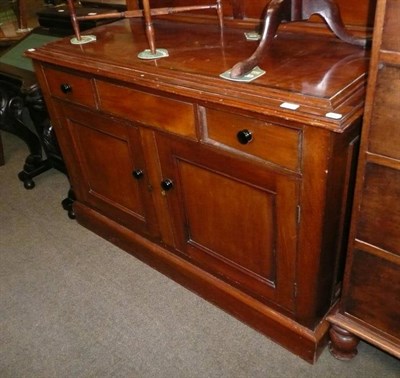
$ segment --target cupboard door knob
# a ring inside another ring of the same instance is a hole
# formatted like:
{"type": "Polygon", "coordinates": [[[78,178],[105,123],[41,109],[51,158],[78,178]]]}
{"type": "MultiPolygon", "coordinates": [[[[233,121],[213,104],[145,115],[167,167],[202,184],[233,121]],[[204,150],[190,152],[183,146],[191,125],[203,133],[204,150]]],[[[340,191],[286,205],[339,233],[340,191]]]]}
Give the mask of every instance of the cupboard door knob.
{"type": "Polygon", "coordinates": [[[143,177],[144,175],[144,171],[141,169],[135,169],[132,173],[132,175],[134,178],[138,180],[139,179],[143,177]]]}
{"type": "Polygon", "coordinates": [[[253,140],[252,132],[246,129],[243,129],[237,133],[237,138],[239,142],[239,143],[243,144],[247,144],[253,140]]]}
{"type": "Polygon", "coordinates": [[[174,185],[172,180],[170,179],[166,179],[161,182],[161,187],[164,191],[168,191],[172,189],[174,185]]]}
{"type": "Polygon", "coordinates": [[[67,83],[64,83],[60,85],[60,87],[61,91],[65,94],[71,93],[72,91],[72,87],[71,85],[67,83]]]}

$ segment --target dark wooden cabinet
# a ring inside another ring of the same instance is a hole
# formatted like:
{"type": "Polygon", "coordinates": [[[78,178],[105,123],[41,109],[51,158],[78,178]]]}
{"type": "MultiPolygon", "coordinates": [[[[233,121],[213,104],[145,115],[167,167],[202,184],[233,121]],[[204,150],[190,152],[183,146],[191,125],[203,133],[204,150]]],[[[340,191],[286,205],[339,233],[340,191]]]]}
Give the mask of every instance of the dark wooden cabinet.
{"type": "Polygon", "coordinates": [[[379,0],[378,4],[369,80],[355,201],[343,294],[338,313],[329,318],[333,325],[331,331],[331,352],[339,358],[346,359],[352,358],[357,352],[359,338],[366,340],[400,358],[400,168],[400,39],[400,8],[398,2],[391,0],[379,0]]]}
{"type": "Polygon", "coordinates": [[[74,206],[78,222],[111,241],[263,333],[308,361],[314,362],[327,342],[327,314],[339,296],[342,277],[341,264],[345,243],[363,105],[367,59],[365,50],[318,34],[282,33],[263,62],[267,74],[250,83],[237,83],[220,78],[220,74],[251,53],[255,44],[246,41],[241,28],[227,27],[222,34],[215,24],[179,22],[168,19],[155,22],[158,45],[169,49],[170,57],[155,61],[141,61],[136,54],[147,47],[141,20],[126,20],[93,29],[98,41],[77,47],[65,39],[30,52],[69,171],[76,198],[74,206]]]}

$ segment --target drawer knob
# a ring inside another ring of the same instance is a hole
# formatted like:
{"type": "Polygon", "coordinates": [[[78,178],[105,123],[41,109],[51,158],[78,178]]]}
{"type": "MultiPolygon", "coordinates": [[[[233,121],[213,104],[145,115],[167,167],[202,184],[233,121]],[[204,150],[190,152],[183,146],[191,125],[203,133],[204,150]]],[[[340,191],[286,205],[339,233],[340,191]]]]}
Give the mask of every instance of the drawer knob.
{"type": "Polygon", "coordinates": [[[168,179],[163,180],[161,183],[161,187],[164,191],[168,191],[172,189],[174,185],[172,180],[167,178],[168,179]]]}
{"type": "Polygon", "coordinates": [[[72,87],[71,85],[67,83],[64,83],[60,85],[60,87],[61,91],[65,94],[71,93],[72,91],[72,87]]]}
{"type": "Polygon", "coordinates": [[[138,180],[144,176],[144,171],[141,169],[136,169],[132,172],[132,176],[136,179],[138,180]]]}
{"type": "Polygon", "coordinates": [[[237,138],[239,142],[239,143],[243,144],[247,144],[253,140],[252,132],[246,129],[243,130],[239,131],[237,134],[237,138]]]}

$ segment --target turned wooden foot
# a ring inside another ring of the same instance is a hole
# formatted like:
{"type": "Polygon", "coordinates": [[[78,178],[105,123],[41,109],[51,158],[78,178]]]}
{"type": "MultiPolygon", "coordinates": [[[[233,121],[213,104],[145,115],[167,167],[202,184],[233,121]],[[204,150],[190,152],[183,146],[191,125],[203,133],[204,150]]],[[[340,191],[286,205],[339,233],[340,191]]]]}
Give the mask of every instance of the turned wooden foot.
{"type": "Polygon", "coordinates": [[[332,325],[329,332],[330,336],[330,340],[329,349],[332,355],[336,358],[340,360],[349,360],[355,357],[358,353],[357,349],[360,339],[346,330],[336,325],[332,325]]]}

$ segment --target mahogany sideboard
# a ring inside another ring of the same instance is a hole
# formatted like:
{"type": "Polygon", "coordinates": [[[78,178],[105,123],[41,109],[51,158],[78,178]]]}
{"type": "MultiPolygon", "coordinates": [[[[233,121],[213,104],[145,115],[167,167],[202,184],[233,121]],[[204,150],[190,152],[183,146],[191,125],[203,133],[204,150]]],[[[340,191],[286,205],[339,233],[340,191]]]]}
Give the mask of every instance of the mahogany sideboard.
{"type": "Polygon", "coordinates": [[[366,50],[317,33],[285,30],[279,33],[261,63],[264,75],[248,83],[225,80],[219,75],[252,53],[256,42],[244,39],[244,29],[228,24],[221,33],[215,19],[192,23],[185,19],[154,19],[157,47],[167,48],[170,56],[157,60],[140,60],[136,55],[147,47],[142,19],[126,19],[88,31],[96,37],[96,42],[79,45],[71,44],[69,37],[26,53],[32,59],[67,167],[75,196],[74,209],[77,221],[274,340],[309,362],[314,362],[326,344],[329,325],[325,318],[339,296],[357,153],[364,99],[368,61],[366,50]]]}
{"type": "Polygon", "coordinates": [[[400,4],[393,0],[379,0],[377,9],[368,88],[367,94],[355,198],[343,293],[338,312],[328,318],[332,322],[331,337],[331,352],[340,359],[350,359],[356,355],[359,340],[363,339],[400,358],[400,162],[400,4]]]}

